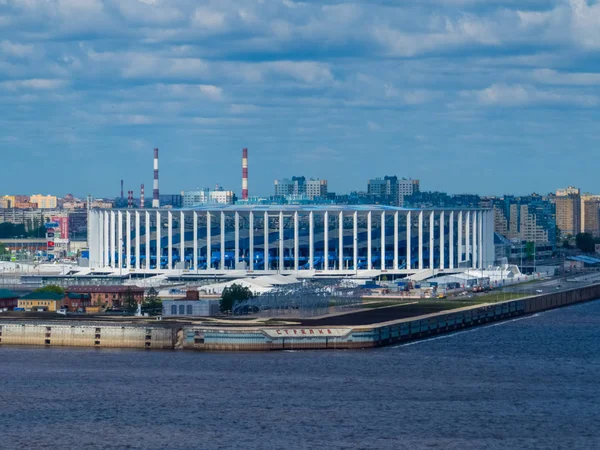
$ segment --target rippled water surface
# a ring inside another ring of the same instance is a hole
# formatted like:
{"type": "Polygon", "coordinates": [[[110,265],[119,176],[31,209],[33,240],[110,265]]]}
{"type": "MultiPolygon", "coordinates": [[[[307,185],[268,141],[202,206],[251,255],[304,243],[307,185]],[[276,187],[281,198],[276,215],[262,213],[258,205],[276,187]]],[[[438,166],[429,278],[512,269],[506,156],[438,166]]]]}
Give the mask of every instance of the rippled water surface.
{"type": "Polygon", "coordinates": [[[249,353],[209,353],[56,348],[0,347],[0,448],[123,449],[255,448],[259,449],[374,448],[496,449],[519,448],[542,449],[600,448],[600,301],[398,347],[360,351],[336,351],[249,353]]]}

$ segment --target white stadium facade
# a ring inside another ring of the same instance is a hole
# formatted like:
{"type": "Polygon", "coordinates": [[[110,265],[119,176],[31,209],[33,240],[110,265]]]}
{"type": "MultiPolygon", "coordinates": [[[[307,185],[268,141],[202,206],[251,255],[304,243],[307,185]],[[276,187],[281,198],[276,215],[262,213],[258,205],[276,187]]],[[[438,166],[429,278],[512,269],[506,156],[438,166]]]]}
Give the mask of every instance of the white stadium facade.
{"type": "Polygon", "coordinates": [[[289,273],[307,277],[323,275],[335,276],[393,274],[404,275],[422,272],[458,272],[475,269],[483,269],[494,264],[494,234],[493,211],[484,209],[409,209],[375,205],[271,205],[267,206],[212,205],[185,209],[90,209],[88,218],[89,266],[93,271],[157,274],[193,273],[220,276],[245,276],[249,274],[289,273]]]}

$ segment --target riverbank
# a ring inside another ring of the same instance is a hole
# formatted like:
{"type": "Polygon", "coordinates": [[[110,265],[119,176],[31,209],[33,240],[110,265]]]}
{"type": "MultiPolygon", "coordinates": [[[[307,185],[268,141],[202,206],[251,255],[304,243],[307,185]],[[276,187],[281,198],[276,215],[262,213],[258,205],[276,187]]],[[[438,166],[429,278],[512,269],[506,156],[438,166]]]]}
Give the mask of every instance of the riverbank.
{"type": "Polygon", "coordinates": [[[23,345],[166,349],[217,351],[254,351],[302,349],[357,349],[378,347],[416,340],[551,309],[593,300],[600,298],[600,283],[563,291],[495,303],[483,303],[408,317],[410,305],[396,307],[405,309],[403,318],[390,313],[390,308],[379,308],[357,314],[316,320],[304,320],[297,324],[248,323],[235,326],[229,324],[139,320],[131,318],[123,320],[114,320],[32,319],[0,318],[0,345],[23,345]]]}

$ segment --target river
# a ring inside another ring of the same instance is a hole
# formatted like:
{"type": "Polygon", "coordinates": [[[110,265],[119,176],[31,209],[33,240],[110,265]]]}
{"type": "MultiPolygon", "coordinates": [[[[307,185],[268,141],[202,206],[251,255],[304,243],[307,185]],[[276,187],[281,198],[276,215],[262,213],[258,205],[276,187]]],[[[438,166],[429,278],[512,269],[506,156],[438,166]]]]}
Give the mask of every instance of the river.
{"type": "Polygon", "coordinates": [[[597,301],[396,347],[356,351],[311,351],[255,353],[199,353],[187,351],[150,351],[64,348],[0,347],[0,448],[13,449],[190,449],[194,448],[295,449],[400,449],[404,448],[463,449],[521,449],[600,448],[600,301],[597,301]]]}

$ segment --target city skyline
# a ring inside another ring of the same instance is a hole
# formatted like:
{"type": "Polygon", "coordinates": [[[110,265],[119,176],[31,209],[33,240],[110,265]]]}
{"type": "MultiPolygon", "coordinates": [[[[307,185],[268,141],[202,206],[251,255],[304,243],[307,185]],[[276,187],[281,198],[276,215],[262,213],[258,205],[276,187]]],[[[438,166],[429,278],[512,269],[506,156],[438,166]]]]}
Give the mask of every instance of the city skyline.
{"type": "Polygon", "coordinates": [[[600,5],[581,0],[527,1],[407,1],[401,7],[363,2],[216,2],[171,4],[130,0],[80,3],[60,1],[7,4],[0,10],[3,35],[0,48],[4,61],[0,68],[0,135],[5,183],[14,192],[108,195],[117,192],[121,178],[137,193],[140,183],[152,186],[152,148],[161,148],[161,192],[170,193],[198,185],[219,184],[240,193],[240,151],[249,148],[250,195],[268,195],[274,178],[300,173],[328,180],[335,192],[350,192],[359,180],[390,174],[420,179],[427,190],[492,195],[551,192],[560,186],[576,184],[584,191],[596,192],[594,167],[580,162],[593,157],[600,138],[595,128],[600,100],[595,20],[600,16],[600,5]]]}

